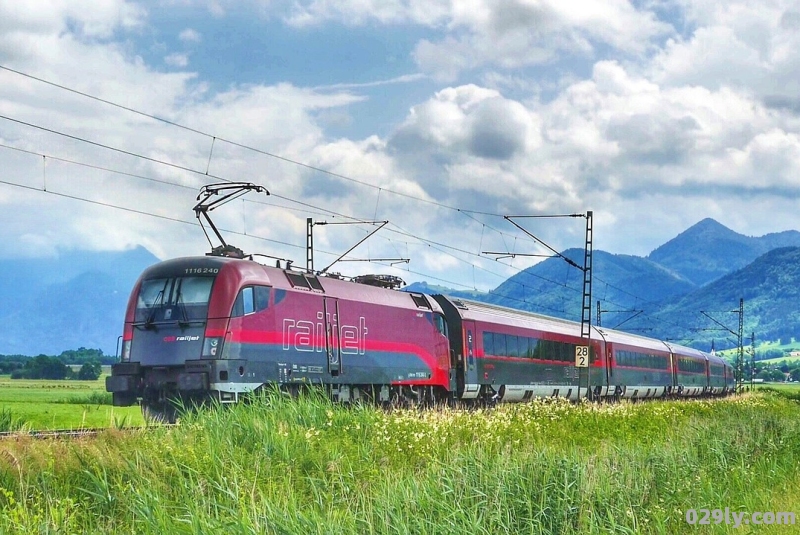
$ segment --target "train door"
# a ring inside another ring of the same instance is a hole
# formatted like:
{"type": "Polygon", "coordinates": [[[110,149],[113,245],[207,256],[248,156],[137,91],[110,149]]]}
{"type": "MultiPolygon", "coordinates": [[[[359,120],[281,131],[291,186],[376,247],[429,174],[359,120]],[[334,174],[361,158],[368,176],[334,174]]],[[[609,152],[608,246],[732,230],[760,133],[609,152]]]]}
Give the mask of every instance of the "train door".
{"type": "Polygon", "coordinates": [[[670,350],[669,358],[670,360],[670,367],[672,371],[672,382],[673,392],[676,394],[679,388],[678,373],[678,365],[677,358],[674,353],[670,350]]]}
{"type": "Polygon", "coordinates": [[[477,349],[477,334],[475,321],[463,320],[464,352],[465,361],[464,366],[464,390],[462,396],[463,398],[472,399],[476,398],[480,393],[479,375],[476,355],[477,349]]]}
{"type": "Polygon", "coordinates": [[[338,298],[323,297],[323,315],[325,327],[325,344],[327,359],[328,370],[331,376],[338,376],[341,372],[342,368],[339,323],[339,309],[338,298]]]}

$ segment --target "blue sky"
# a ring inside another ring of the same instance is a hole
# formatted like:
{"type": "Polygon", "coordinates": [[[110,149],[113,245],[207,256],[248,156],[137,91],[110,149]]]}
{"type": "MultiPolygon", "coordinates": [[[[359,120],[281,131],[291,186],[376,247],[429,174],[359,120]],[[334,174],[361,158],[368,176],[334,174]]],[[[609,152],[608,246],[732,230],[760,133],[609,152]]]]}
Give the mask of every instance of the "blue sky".
{"type": "MultiPolygon", "coordinates": [[[[167,125],[0,68],[0,167],[6,171],[0,185],[0,236],[10,249],[31,256],[54,255],[65,249],[123,249],[143,245],[161,258],[204,253],[208,246],[190,211],[198,188],[215,177],[261,183],[274,194],[218,210],[219,223],[247,250],[303,261],[306,218],[388,220],[392,223],[352,254],[358,257],[411,257],[405,266],[341,264],[346,275],[374,270],[464,288],[491,289],[535,260],[518,257],[497,263],[485,250],[543,251],[502,218],[502,214],[594,213],[595,247],[609,252],[644,255],[707,216],[743,234],[755,235],[800,228],[796,208],[800,184],[800,10],[793,1],[670,0],[666,2],[519,0],[247,0],[172,0],[158,3],[129,0],[50,0],[48,7],[0,0],[0,65],[201,131],[167,125]]],[[[315,237],[321,261],[331,260],[371,230],[368,225],[321,228],[315,237]]],[[[558,249],[583,246],[583,227],[573,221],[537,222],[530,230],[558,249]]]]}
{"type": "Polygon", "coordinates": [[[421,39],[434,37],[435,31],[409,24],[402,24],[388,28],[373,24],[359,25],[329,24],[300,28],[289,26],[280,17],[241,8],[215,16],[195,6],[151,6],[148,13],[153,28],[136,38],[136,47],[148,63],[158,65],[170,54],[185,55],[188,61],[186,68],[198,74],[198,79],[209,83],[211,91],[223,91],[232,85],[290,83],[297,86],[333,90],[342,86],[366,98],[351,105],[347,112],[325,118],[328,136],[366,137],[372,134],[387,135],[407,113],[409,108],[436,90],[437,85],[427,77],[421,76],[411,55],[414,45],[421,39]],[[368,85],[411,76],[414,82],[389,83],[373,86],[368,85]],[[197,41],[179,38],[188,29],[196,33],[197,41]],[[347,115],[359,116],[357,121],[347,115]]]}

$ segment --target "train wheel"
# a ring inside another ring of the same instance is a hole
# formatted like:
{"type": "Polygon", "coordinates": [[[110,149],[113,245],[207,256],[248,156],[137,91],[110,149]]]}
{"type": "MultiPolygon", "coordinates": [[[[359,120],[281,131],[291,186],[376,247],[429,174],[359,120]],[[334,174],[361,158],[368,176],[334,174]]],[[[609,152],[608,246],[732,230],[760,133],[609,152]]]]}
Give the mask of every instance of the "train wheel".
{"type": "Polygon", "coordinates": [[[174,424],[177,420],[177,408],[171,403],[169,401],[157,402],[142,400],[141,405],[142,414],[146,423],[163,423],[174,424]]]}

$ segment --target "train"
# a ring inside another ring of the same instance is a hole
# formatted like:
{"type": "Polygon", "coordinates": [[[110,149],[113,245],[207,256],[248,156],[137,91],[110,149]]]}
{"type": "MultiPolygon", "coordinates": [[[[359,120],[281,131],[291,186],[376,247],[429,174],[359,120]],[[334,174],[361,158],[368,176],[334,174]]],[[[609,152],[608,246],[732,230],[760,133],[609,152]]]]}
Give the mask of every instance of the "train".
{"type": "Polygon", "coordinates": [[[589,336],[582,336],[580,323],[469,300],[398,290],[387,275],[364,276],[352,280],[295,269],[269,266],[249,259],[220,256],[196,256],[163,261],[146,269],[135,284],[127,305],[118,359],[105,383],[116,407],[140,404],[145,415],[174,421],[176,405],[211,401],[230,404],[271,385],[293,394],[312,385],[322,386],[336,401],[409,402],[521,402],[536,397],[631,399],[725,395],[735,390],[733,367],[718,356],[664,341],[591,325],[589,336]]]}

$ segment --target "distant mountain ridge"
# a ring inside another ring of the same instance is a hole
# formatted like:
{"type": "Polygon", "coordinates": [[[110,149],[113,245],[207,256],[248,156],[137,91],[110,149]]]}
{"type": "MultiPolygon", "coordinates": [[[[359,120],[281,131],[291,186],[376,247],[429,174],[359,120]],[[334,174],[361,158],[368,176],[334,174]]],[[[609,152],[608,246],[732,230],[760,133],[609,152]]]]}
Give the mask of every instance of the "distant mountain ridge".
{"type": "MultiPolygon", "coordinates": [[[[746,266],[708,284],[689,294],[669,300],[655,312],[662,321],[652,326],[654,335],[662,337],[680,337],[708,343],[712,340],[720,341],[725,347],[736,336],[731,332],[738,329],[738,307],[740,299],[744,299],[745,305],[743,336],[748,340],[752,332],[760,340],[774,340],[793,337],[800,339],[800,247],[784,247],[771,250],[746,266]],[[686,322],[686,318],[696,318],[698,327],[706,330],[680,329],[686,322]],[[700,311],[705,311],[727,328],[721,326],[701,316],[700,311]]],[[[644,328],[647,322],[638,319],[631,322],[631,327],[644,328]]]]}
{"type": "Polygon", "coordinates": [[[699,286],[702,286],[749,264],[762,255],[774,249],[782,247],[800,247],[800,232],[792,230],[758,237],[750,237],[739,234],[710,218],[706,218],[654,250],[647,258],[672,270],[699,286]]]}
{"type": "Polygon", "coordinates": [[[5,276],[0,279],[0,322],[3,326],[0,339],[4,354],[36,355],[42,353],[55,356],[65,350],[83,347],[101,349],[109,355],[115,354],[117,338],[121,333],[128,296],[139,274],[158,259],[142,246],[131,250],[118,252],[99,252],[73,251],[61,252],[56,258],[10,259],[0,260],[0,267],[5,276]]]}

